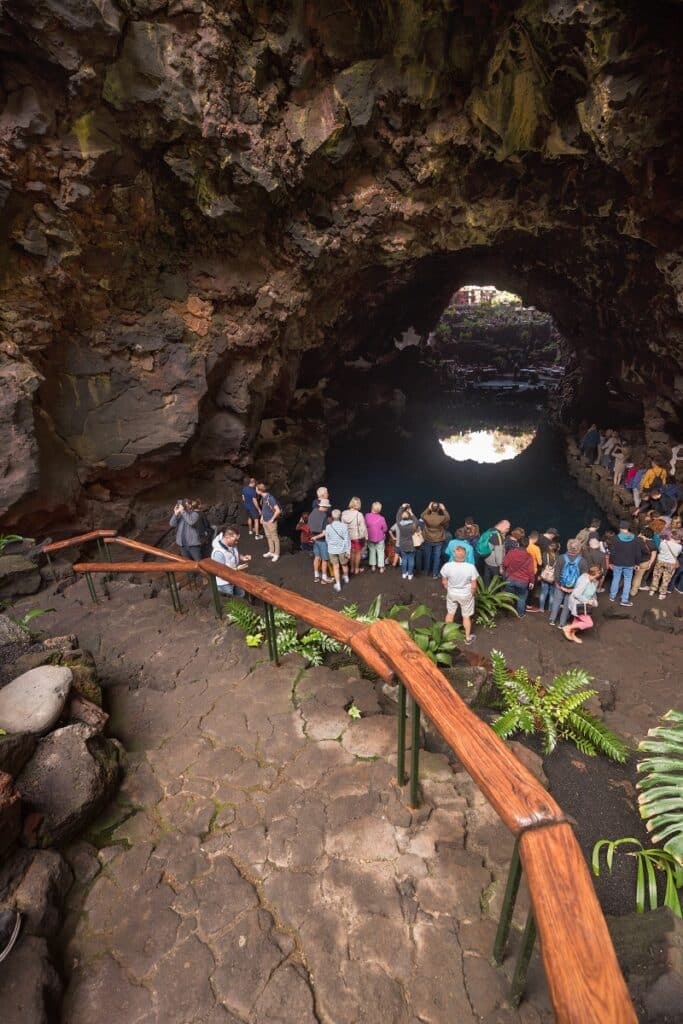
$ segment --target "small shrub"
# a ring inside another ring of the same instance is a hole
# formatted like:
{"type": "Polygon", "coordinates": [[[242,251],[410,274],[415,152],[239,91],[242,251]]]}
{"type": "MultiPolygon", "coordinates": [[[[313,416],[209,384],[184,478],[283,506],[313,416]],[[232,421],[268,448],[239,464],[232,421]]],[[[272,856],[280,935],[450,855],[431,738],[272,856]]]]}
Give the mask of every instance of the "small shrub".
{"type": "Polygon", "coordinates": [[[437,619],[426,605],[420,605],[406,618],[401,617],[409,610],[407,606],[394,606],[390,611],[389,616],[395,619],[406,630],[417,645],[434,664],[452,668],[452,653],[464,639],[464,632],[461,626],[455,623],[446,623],[437,619]],[[414,622],[428,617],[430,625],[414,626],[414,622]]]}
{"type": "Polygon", "coordinates": [[[23,536],[14,534],[0,534],[0,555],[4,554],[5,547],[12,543],[20,542],[24,540],[23,536]]]}
{"type": "Polygon", "coordinates": [[[510,671],[502,653],[494,650],[491,654],[494,683],[500,695],[501,714],[491,727],[503,739],[519,732],[526,734],[542,733],[544,753],[551,754],[560,738],[570,741],[584,754],[591,756],[601,753],[618,762],[626,761],[628,749],[620,739],[581,706],[598,691],[588,688],[592,678],[583,669],[575,668],[557,675],[546,688],[539,677],[531,679],[525,666],[510,671]]]}
{"type": "Polygon", "coordinates": [[[480,578],[475,596],[475,620],[477,624],[485,628],[490,629],[494,627],[497,616],[503,612],[509,612],[517,616],[516,605],[517,599],[515,595],[508,591],[505,586],[505,582],[500,576],[494,576],[487,586],[480,578]]]}

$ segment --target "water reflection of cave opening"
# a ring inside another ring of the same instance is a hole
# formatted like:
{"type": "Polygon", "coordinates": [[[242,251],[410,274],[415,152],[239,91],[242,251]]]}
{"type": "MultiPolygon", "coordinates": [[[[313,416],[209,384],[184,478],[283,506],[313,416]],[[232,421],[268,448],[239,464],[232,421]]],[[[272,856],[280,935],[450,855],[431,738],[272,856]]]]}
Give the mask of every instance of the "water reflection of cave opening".
{"type": "Polygon", "coordinates": [[[482,464],[496,463],[513,459],[527,449],[534,439],[536,430],[512,434],[500,429],[478,430],[458,432],[439,440],[444,452],[450,458],[458,462],[471,461],[482,464]]]}

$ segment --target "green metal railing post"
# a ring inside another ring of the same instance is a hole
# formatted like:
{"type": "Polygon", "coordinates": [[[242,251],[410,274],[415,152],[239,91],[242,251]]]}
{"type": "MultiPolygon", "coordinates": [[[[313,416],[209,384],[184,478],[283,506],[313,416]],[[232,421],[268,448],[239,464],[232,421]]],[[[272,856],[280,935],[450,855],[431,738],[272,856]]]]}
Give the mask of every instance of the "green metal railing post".
{"type": "Polygon", "coordinates": [[[49,552],[45,552],[48,565],[55,583],[57,582],[57,576],[56,571],[51,559],[49,552]]]}
{"type": "Polygon", "coordinates": [[[269,651],[270,660],[276,664],[274,665],[279,665],[277,645],[277,634],[274,616],[274,608],[268,603],[264,601],[264,614],[269,651]]]}
{"type": "Polygon", "coordinates": [[[223,611],[221,600],[216,577],[212,574],[209,575],[209,580],[211,588],[215,611],[217,618],[222,619],[223,611]]]}
{"type": "Polygon", "coordinates": [[[98,537],[96,541],[98,557],[101,561],[104,560],[104,554],[103,545],[101,539],[98,537]]]}
{"type": "Polygon", "coordinates": [[[509,868],[505,892],[493,949],[493,962],[497,965],[501,965],[509,935],[511,924],[522,874],[521,860],[517,841],[515,841],[512,857],[509,868]]]}
{"type": "Polygon", "coordinates": [[[98,599],[92,574],[88,572],[85,574],[88,587],[93,603],[98,603],[98,599]]]}
{"type": "Polygon", "coordinates": [[[174,573],[166,573],[173,606],[176,612],[182,612],[182,607],[176,579],[174,573]]]}
{"type": "Polygon", "coordinates": [[[410,790],[410,806],[416,809],[419,805],[418,784],[419,786],[419,751],[420,729],[420,707],[415,699],[411,697],[412,712],[411,727],[411,740],[412,744],[411,753],[410,790]]]}
{"type": "Polygon", "coordinates": [[[405,786],[405,748],[406,726],[406,690],[403,683],[399,680],[398,687],[398,729],[397,752],[397,782],[400,787],[405,786]]]}
{"type": "Polygon", "coordinates": [[[533,913],[529,911],[524,931],[510,990],[510,1002],[516,1008],[520,1003],[526,984],[528,969],[536,938],[536,927],[533,913]]]}

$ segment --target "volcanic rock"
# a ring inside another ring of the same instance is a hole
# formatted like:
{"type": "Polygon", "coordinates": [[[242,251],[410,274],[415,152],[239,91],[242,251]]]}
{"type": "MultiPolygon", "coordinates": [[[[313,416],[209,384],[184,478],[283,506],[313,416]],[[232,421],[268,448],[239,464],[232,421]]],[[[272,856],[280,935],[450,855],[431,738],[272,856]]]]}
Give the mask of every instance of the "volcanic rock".
{"type": "Polygon", "coordinates": [[[40,741],[36,751],[17,780],[17,787],[29,809],[44,817],[37,836],[41,845],[46,846],[75,837],[113,795],[120,775],[120,748],[115,742],[93,733],[92,728],[83,724],[73,724],[57,730],[40,741]]]}
{"type": "Polygon", "coordinates": [[[39,570],[36,565],[20,555],[1,555],[0,560],[0,598],[14,598],[35,593],[39,590],[41,583],[41,578],[39,570]]]}
{"type": "Polygon", "coordinates": [[[70,669],[57,666],[42,666],[33,669],[19,676],[0,690],[0,727],[7,732],[16,733],[28,732],[38,734],[49,730],[58,720],[63,710],[72,680],[72,673],[70,669]]]}

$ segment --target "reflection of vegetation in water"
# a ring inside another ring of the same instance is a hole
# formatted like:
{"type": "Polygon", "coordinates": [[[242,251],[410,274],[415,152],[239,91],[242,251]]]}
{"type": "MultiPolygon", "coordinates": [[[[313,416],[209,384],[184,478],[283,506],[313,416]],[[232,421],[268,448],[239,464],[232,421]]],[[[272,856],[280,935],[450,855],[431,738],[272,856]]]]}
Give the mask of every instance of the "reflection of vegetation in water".
{"type": "Polygon", "coordinates": [[[471,460],[480,463],[495,463],[515,458],[532,444],[536,432],[520,427],[511,427],[504,431],[499,429],[489,430],[464,431],[439,439],[445,454],[456,461],[471,460]]]}

